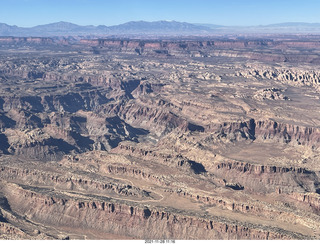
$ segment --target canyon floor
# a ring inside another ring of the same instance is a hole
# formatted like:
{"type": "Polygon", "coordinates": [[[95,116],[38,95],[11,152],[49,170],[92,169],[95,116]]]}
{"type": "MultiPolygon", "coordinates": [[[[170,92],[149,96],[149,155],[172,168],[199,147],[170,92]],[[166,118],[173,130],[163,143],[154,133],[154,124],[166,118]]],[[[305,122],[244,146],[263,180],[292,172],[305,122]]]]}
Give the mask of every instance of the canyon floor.
{"type": "Polygon", "coordinates": [[[291,37],[254,38],[205,40],[110,40],[52,40],[48,38],[0,38],[0,239],[183,239],[320,239],[320,89],[320,46],[317,37],[291,37]]]}

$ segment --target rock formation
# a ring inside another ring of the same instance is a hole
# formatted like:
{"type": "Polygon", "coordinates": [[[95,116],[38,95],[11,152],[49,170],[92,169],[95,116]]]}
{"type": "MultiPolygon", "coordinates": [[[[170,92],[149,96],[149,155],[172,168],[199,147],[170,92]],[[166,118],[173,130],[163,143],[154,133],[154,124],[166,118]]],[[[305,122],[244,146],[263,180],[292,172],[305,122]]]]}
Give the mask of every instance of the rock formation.
{"type": "Polygon", "coordinates": [[[319,74],[317,70],[319,42],[313,39],[305,41],[302,37],[279,38],[271,39],[207,39],[203,38],[150,40],[110,39],[95,39],[19,38],[14,37],[0,38],[0,239],[320,239],[320,183],[319,74]]]}

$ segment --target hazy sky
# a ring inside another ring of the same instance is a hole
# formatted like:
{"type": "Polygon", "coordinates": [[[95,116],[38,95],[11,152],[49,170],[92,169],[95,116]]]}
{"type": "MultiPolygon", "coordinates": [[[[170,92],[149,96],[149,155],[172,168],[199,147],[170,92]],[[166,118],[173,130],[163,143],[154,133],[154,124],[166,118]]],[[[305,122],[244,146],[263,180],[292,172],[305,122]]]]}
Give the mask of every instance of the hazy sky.
{"type": "Polygon", "coordinates": [[[206,23],[224,25],[261,25],[286,22],[299,22],[320,23],[320,0],[0,0],[0,23],[6,23],[12,25],[24,26],[24,27],[61,21],[66,21],[81,25],[105,25],[109,26],[124,23],[130,21],[144,20],[148,21],[167,20],[173,20],[194,23],[206,23]]]}

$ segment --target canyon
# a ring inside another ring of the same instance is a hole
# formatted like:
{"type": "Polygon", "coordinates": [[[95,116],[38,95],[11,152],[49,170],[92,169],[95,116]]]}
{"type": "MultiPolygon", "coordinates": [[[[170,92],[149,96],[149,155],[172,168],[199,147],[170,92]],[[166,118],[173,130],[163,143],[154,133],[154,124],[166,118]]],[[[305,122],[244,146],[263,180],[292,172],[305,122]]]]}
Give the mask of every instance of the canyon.
{"type": "Polygon", "coordinates": [[[0,37],[0,240],[107,239],[164,239],[197,240],[202,239],[307,240],[320,239],[320,73],[317,68],[320,60],[320,40],[318,35],[241,37],[204,37],[149,39],[110,38],[0,37]]]}

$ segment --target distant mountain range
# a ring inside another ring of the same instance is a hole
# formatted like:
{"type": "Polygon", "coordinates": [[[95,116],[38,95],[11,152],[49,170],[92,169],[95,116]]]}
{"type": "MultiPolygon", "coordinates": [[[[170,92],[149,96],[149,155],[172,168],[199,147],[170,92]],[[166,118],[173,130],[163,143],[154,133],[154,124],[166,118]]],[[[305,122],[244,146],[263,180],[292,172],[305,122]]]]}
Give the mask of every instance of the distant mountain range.
{"type": "Polygon", "coordinates": [[[110,26],[101,25],[97,26],[90,25],[86,26],[82,26],[67,22],[60,22],[37,26],[28,28],[8,25],[4,23],[0,23],[0,36],[40,36],[90,36],[135,35],[153,35],[162,36],[166,35],[171,36],[201,35],[250,33],[281,33],[286,34],[301,33],[320,34],[320,23],[307,23],[293,22],[259,26],[227,26],[208,24],[193,24],[184,22],[170,21],[157,21],[153,22],[141,21],[133,21],[118,25],[110,26]]]}

